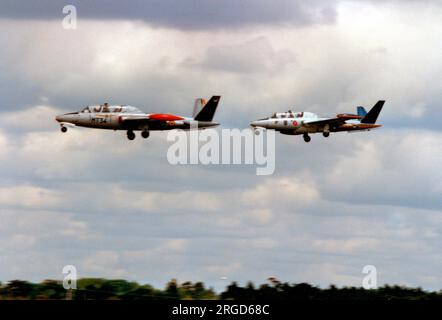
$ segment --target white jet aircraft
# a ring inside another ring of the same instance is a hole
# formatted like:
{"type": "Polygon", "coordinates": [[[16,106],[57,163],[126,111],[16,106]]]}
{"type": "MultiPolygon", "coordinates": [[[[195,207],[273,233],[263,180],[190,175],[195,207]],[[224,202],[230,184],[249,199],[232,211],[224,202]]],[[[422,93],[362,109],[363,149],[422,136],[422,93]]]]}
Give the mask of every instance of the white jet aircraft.
{"type": "Polygon", "coordinates": [[[141,111],[136,107],[124,105],[113,105],[111,106],[106,103],[102,105],[92,106],[88,106],[78,112],[74,112],[56,116],[56,119],[60,124],[62,132],[66,132],[68,127],[78,126],[91,128],[121,130],[126,130],[128,139],[135,140],[135,131],[140,129],[142,138],[148,138],[151,130],[189,129],[192,122],[196,124],[199,130],[220,125],[212,120],[221,97],[219,96],[212,96],[208,102],[201,98],[196,99],[194,107],[193,117],[184,117],[172,114],[156,113],[148,114],[141,111]]]}
{"type": "Polygon", "coordinates": [[[282,134],[291,135],[301,135],[302,133],[305,142],[310,142],[311,138],[309,134],[322,132],[324,137],[329,137],[331,132],[339,132],[344,131],[348,132],[357,131],[367,131],[381,127],[376,121],[381,111],[385,101],[381,100],[375,104],[371,110],[367,113],[363,107],[357,107],[357,114],[339,114],[334,118],[319,118],[316,114],[309,112],[295,112],[291,111],[280,113],[275,113],[270,117],[253,121],[250,125],[255,128],[255,133],[259,134],[258,128],[271,129],[278,131],[282,134]]]}

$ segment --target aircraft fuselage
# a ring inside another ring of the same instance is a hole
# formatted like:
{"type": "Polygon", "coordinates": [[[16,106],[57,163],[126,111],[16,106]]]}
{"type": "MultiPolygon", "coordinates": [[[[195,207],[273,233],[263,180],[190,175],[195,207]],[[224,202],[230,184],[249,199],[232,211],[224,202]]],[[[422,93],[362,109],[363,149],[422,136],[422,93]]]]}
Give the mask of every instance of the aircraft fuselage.
{"type": "Polygon", "coordinates": [[[316,114],[309,112],[295,112],[291,111],[285,112],[275,113],[270,117],[251,122],[250,125],[256,129],[258,128],[271,129],[278,131],[283,134],[290,135],[303,135],[306,142],[311,141],[310,134],[323,132],[324,137],[328,137],[331,132],[338,132],[365,131],[381,127],[376,121],[382,109],[385,101],[380,99],[367,113],[363,107],[357,107],[357,114],[339,114],[332,118],[319,118],[316,114]]]}
{"type": "Polygon", "coordinates": [[[78,126],[92,128],[118,130],[126,130],[129,141],[135,138],[135,131],[142,131],[140,135],[144,138],[149,137],[149,132],[153,130],[190,129],[202,129],[220,125],[212,120],[220,100],[220,96],[212,96],[208,102],[201,98],[198,98],[195,103],[193,117],[184,117],[172,114],[160,113],[144,113],[137,108],[132,106],[122,105],[116,105],[112,106],[107,103],[98,106],[88,106],[77,112],[73,112],[59,115],[55,118],[60,124],[62,132],[66,132],[68,127],[78,126]]]}
{"type": "Polygon", "coordinates": [[[302,134],[326,132],[354,131],[361,130],[368,130],[380,127],[382,126],[378,124],[363,124],[356,120],[346,120],[346,122],[337,126],[326,125],[322,126],[309,126],[307,122],[313,120],[317,121],[326,120],[329,118],[307,117],[296,118],[288,117],[283,118],[267,119],[253,121],[250,126],[257,128],[273,129],[284,134],[300,135],[302,134]]]}
{"type": "Polygon", "coordinates": [[[144,116],[147,120],[150,114],[138,113],[131,114],[125,113],[79,113],[69,113],[57,116],[56,120],[62,124],[69,124],[82,127],[117,130],[145,130],[143,129],[153,130],[189,129],[191,122],[195,121],[199,128],[204,128],[216,126],[219,124],[218,123],[207,121],[196,121],[192,118],[188,117],[178,117],[173,115],[161,114],[162,119],[151,119],[148,124],[136,120],[141,120],[144,116]],[[130,123],[124,120],[131,120],[135,120],[130,123]]]}

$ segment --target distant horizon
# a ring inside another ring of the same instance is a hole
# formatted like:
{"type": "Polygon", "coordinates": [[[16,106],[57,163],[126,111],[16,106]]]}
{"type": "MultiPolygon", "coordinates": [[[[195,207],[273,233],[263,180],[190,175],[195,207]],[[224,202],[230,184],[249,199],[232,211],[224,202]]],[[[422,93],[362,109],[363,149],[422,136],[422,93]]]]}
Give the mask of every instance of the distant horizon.
{"type": "Polygon", "coordinates": [[[48,279],[39,283],[34,283],[21,280],[14,280],[6,284],[0,282],[0,300],[7,299],[34,298],[45,299],[45,294],[50,294],[46,298],[51,300],[68,299],[80,300],[87,299],[101,300],[119,298],[125,300],[149,298],[150,299],[170,299],[223,300],[228,299],[253,300],[278,298],[291,299],[324,300],[342,299],[347,300],[414,300],[418,299],[429,300],[442,300],[442,290],[434,291],[425,290],[419,287],[410,287],[398,285],[390,285],[386,284],[377,288],[369,289],[351,286],[339,287],[332,284],[324,288],[303,282],[297,283],[278,282],[257,284],[250,282],[243,285],[233,281],[221,291],[217,291],[212,287],[200,281],[192,282],[188,281],[180,282],[173,278],[161,288],[150,285],[121,279],[84,278],[78,280],[76,289],[63,289],[62,281],[48,279]],[[59,286],[57,290],[54,286],[54,282],[59,286]]]}

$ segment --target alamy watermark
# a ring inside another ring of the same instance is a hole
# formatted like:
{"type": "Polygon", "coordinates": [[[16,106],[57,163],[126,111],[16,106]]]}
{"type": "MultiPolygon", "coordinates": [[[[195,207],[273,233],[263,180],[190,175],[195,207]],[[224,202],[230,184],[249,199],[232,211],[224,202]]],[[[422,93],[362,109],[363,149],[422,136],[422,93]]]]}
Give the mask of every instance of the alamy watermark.
{"type": "Polygon", "coordinates": [[[375,266],[373,265],[367,265],[363,267],[362,272],[362,273],[367,275],[363,277],[362,283],[362,287],[365,289],[376,289],[378,288],[377,283],[377,270],[375,266]]]}
{"type": "Polygon", "coordinates": [[[69,30],[73,30],[77,29],[77,10],[75,6],[73,5],[67,5],[63,7],[62,12],[65,15],[62,21],[62,27],[65,29],[69,30]]]}
{"type": "Polygon", "coordinates": [[[212,128],[201,130],[196,130],[197,125],[192,123],[190,131],[175,129],[168,132],[167,141],[175,142],[168,148],[167,155],[167,159],[170,164],[175,165],[199,164],[206,165],[256,165],[256,175],[270,175],[274,173],[275,167],[275,132],[269,129],[261,134],[255,134],[253,129],[228,129],[216,130],[212,128]]]}
{"type": "Polygon", "coordinates": [[[75,266],[71,265],[67,265],[63,267],[63,274],[65,274],[65,276],[63,280],[63,288],[66,290],[75,289],[73,290],[77,289],[77,270],[75,266]]]}

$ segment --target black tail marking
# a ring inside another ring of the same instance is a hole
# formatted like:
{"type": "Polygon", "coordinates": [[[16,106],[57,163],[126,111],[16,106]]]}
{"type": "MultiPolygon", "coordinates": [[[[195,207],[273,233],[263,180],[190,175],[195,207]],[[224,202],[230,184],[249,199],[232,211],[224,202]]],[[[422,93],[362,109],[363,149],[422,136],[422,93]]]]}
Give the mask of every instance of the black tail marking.
{"type": "Polygon", "coordinates": [[[194,120],[199,121],[206,121],[210,122],[213,118],[220,100],[221,96],[212,96],[210,99],[204,106],[199,113],[195,116],[194,120]]]}
{"type": "Polygon", "coordinates": [[[379,100],[365,116],[361,121],[361,123],[373,124],[377,122],[376,121],[382,109],[385,102],[384,100],[379,100]]]}

